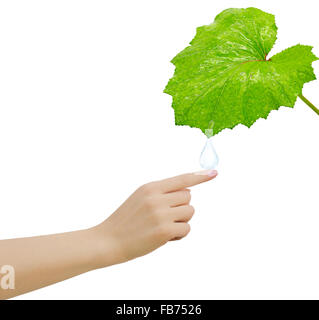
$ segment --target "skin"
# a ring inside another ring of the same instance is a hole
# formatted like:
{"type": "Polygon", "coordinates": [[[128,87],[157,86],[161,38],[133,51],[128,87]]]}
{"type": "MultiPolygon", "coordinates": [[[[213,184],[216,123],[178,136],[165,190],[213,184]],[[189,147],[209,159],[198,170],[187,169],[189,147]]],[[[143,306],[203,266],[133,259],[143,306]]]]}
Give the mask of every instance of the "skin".
{"type": "Polygon", "coordinates": [[[53,284],[86,272],[116,264],[122,263],[147,254],[162,246],[169,241],[182,239],[190,232],[189,222],[194,213],[194,209],[190,204],[191,196],[189,187],[211,180],[217,176],[217,171],[210,170],[196,173],[186,174],[146,184],[136,190],[115,212],[99,225],[84,230],[43,236],[4,240],[0,240],[0,266],[7,265],[13,266],[15,271],[15,288],[5,290],[0,288],[0,299],[6,299],[53,284]]]}

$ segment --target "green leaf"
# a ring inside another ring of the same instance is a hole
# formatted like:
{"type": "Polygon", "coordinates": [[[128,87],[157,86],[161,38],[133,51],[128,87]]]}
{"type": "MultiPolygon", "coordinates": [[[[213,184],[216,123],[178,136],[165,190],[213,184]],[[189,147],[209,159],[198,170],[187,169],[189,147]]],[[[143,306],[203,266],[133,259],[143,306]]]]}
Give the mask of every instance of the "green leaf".
{"type": "Polygon", "coordinates": [[[289,48],[275,55],[270,59],[266,59],[276,40],[277,30],[274,16],[255,8],[245,9],[228,9],[219,14],[215,19],[214,23],[197,28],[196,36],[185,49],[178,54],[171,62],[176,66],[174,75],[169,81],[164,91],[173,97],[172,105],[175,111],[175,124],[180,125],[186,125],[199,128],[205,132],[212,120],[214,124],[214,135],[226,128],[232,128],[239,124],[249,127],[259,118],[266,118],[271,110],[277,109],[281,106],[293,107],[305,83],[316,79],[312,66],[312,62],[319,59],[312,53],[312,46],[297,45],[289,48]]]}

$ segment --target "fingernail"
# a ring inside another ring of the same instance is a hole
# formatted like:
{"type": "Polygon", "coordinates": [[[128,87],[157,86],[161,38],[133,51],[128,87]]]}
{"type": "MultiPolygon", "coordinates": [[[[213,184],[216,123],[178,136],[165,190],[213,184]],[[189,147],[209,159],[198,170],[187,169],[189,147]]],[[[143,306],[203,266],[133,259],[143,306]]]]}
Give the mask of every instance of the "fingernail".
{"type": "Polygon", "coordinates": [[[202,171],[196,172],[193,174],[198,175],[203,175],[211,177],[214,177],[218,175],[216,174],[218,174],[216,170],[204,170],[202,171]]]}

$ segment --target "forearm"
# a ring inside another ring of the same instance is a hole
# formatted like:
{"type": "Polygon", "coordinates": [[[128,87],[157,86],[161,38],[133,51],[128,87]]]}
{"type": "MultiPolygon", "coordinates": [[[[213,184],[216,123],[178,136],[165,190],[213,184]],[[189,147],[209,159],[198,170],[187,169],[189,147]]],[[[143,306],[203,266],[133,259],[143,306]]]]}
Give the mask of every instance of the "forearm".
{"type": "Polygon", "coordinates": [[[0,298],[5,299],[31,291],[75,276],[103,266],[108,262],[107,257],[103,259],[103,265],[101,264],[99,242],[94,228],[90,229],[51,235],[27,238],[4,240],[0,241],[0,266],[9,265],[13,267],[15,272],[15,288],[4,290],[0,288],[0,298]]]}

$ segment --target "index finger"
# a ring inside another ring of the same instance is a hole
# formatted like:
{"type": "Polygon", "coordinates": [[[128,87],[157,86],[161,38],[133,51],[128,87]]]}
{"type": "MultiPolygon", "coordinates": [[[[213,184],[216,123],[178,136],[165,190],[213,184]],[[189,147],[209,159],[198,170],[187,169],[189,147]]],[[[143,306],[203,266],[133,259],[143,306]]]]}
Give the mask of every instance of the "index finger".
{"type": "Polygon", "coordinates": [[[205,170],[200,172],[184,174],[170,178],[159,181],[159,185],[161,189],[161,191],[166,192],[171,192],[190,187],[211,180],[217,176],[217,171],[215,170],[205,170]]]}

